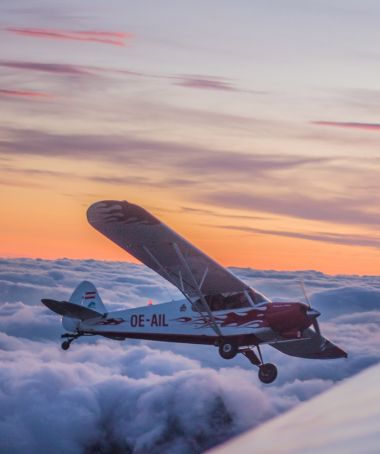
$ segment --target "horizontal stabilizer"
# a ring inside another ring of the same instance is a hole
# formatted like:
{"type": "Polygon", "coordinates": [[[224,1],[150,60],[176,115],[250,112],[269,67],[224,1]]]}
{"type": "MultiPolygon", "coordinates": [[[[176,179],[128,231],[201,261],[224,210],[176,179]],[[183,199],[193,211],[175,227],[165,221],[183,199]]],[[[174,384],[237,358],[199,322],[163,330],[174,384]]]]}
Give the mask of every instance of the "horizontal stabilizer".
{"type": "Polygon", "coordinates": [[[76,304],[64,301],[60,301],[49,299],[42,299],[41,302],[47,307],[54,312],[60,315],[78,319],[83,320],[91,319],[92,318],[102,316],[103,314],[83,306],[76,304]]]}
{"type": "Polygon", "coordinates": [[[314,359],[327,359],[346,358],[348,354],[327,339],[322,336],[317,335],[313,330],[307,329],[304,333],[304,338],[286,341],[270,344],[273,347],[285,354],[296,357],[314,359]]]}

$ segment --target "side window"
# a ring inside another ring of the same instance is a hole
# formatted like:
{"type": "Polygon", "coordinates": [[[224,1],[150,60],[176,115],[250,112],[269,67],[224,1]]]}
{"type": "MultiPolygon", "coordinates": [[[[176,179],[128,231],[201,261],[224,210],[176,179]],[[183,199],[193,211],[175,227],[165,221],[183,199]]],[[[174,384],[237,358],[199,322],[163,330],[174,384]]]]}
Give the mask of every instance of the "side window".
{"type": "MultiPolygon", "coordinates": [[[[238,308],[252,307],[250,302],[245,293],[246,292],[237,292],[230,294],[222,294],[206,295],[205,299],[209,307],[212,312],[225,310],[240,309],[238,308]]],[[[248,290],[249,296],[253,303],[254,304],[258,304],[263,303],[268,301],[261,293],[248,290]]],[[[200,299],[199,299],[193,303],[192,308],[195,311],[203,312],[204,310],[203,305],[200,299]]]]}
{"type": "MultiPolygon", "coordinates": [[[[231,294],[222,294],[208,295],[204,297],[209,307],[212,312],[226,310],[236,309],[246,307],[250,307],[249,301],[243,291],[231,294]]],[[[203,311],[203,306],[200,300],[197,300],[193,305],[193,310],[198,311],[203,311]]]]}
{"type": "Polygon", "coordinates": [[[236,309],[238,308],[249,307],[250,305],[244,292],[239,292],[225,297],[225,309],[236,309]]]}
{"type": "Polygon", "coordinates": [[[209,303],[210,309],[212,312],[217,311],[225,310],[226,308],[226,304],[225,297],[221,294],[218,294],[210,296],[209,303]]]}
{"type": "Polygon", "coordinates": [[[268,302],[267,298],[262,295],[261,293],[257,292],[256,293],[256,304],[267,302],[268,302]]]}

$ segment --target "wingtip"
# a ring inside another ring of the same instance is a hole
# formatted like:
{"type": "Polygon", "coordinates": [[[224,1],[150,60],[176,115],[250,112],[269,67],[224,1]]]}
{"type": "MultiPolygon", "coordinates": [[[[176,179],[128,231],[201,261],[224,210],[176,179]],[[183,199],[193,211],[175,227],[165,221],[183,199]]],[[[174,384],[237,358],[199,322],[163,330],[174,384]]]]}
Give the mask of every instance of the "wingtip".
{"type": "Polygon", "coordinates": [[[93,227],[99,230],[99,227],[115,223],[122,223],[129,224],[132,220],[146,224],[160,224],[159,220],[141,206],[129,202],[125,200],[104,200],[93,203],[87,210],[87,220],[93,227]]]}
{"type": "Polygon", "coordinates": [[[100,212],[104,209],[108,207],[116,204],[120,204],[121,201],[113,200],[103,200],[92,203],[87,209],[87,210],[86,214],[88,222],[92,225],[99,217],[100,212]]]}
{"type": "Polygon", "coordinates": [[[132,205],[131,203],[126,200],[121,200],[105,199],[107,200],[103,200],[97,201],[91,204],[87,209],[87,214],[100,208],[105,208],[111,205],[111,206],[115,204],[132,205]]]}

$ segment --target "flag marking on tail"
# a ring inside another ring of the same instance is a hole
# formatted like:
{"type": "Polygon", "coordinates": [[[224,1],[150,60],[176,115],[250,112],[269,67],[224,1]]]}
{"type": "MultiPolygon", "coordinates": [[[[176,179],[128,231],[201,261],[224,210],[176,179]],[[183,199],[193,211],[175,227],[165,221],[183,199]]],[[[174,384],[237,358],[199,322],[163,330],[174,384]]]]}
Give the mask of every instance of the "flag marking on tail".
{"type": "Polygon", "coordinates": [[[92,299],[96,297],[96,292],[92,292],[94,291],[90,292],[86,292],[84,295],[84,299],[92,299]]]}

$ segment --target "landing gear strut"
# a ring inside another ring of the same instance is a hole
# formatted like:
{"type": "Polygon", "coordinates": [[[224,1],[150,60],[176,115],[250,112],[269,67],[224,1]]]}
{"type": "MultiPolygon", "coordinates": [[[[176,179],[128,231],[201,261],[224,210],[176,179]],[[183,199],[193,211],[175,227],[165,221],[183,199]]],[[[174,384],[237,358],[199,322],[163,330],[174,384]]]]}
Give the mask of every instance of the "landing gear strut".
{"type": "Polygon", "coordinates": [[[68,340],[63,341],[61,345],[61,347],[63,350],[67,350],[69,349],[72,342],[83,335],[79,333],[75,334],[64,333],[66,334],[61,335],[61,338],[65,338],[68,340]]]}
{"type": "Polygon", "coordinates": [[[249,361],[253,364],[259,368],[258,376],[261,382],[268,384],[272,383],[276,379],[278,374],[277,369],[275,365],[270,363],[263,363],[263,359],[261,353],[259,345],[257,345],[257,349],[259,356],[256,355],[254,351],[250,348],[243,348],[238,351],[246,356],[249,361]]]}
{"type": "Polygon", "coordinates": [[[227,359],[232,359],[239,353],[243,354],[253,365],[257,366],[259,370],[258,375],[260,381],[266,384],[272,383],[277,377],[278,372],[276,366],[270,363],[264,363],[259,345],[256,346],[258,354],[257,356],[251,347],[239,347],[239,343],[235,340],[226,338],[228,339],[222,339],[215,345],[219,345],[219,353],[222,358],[227,359]]]}

